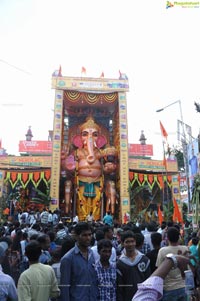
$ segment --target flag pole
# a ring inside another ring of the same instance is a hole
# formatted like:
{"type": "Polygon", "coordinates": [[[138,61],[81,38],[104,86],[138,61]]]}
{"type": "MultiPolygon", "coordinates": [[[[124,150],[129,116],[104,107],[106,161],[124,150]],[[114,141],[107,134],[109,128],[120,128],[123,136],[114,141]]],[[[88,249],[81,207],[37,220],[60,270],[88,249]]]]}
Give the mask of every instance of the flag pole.
{"type": "Polygon", "coordinates": [[[166,179],[166,181],[163,181],[163,204],[164,206],[165,194],[165,183],[166,185],[166,190],[167,204],[168,212],[169,210],[170,205],[169,201],[169,197],[168,184],[168,174],[167,165],[165,153],[165,145],[164,147],[165,142],[164,141],[162,142],[163,146],[163,159],[164,171],[163,176],[165,173],[166,179]]]}
{"type": "Polygon", "coordinates": [[[161,121],[160,122],[160,128],[162,136],[163,155],[163,164],[164,170],[162,174],[164,178],[164,174],[166,174],[166,180],[165,182],[163,178],[163,193],[162,195],[163,197],[162,202],[164,207],[165,193],[165,183],[166,185],[166,192],[167,202],[168,212],[169,210],[169,199],[168,182],[167,184],[168,179],[167,174],[168,176],[167,165],[165,154],[165,143],[166,143],[168,147],[168,142],[167,140],[168,134],[165,129],[161,121]]]}
{"type": "Polygon", "coordinates": [[[163,161],[164,171],[162,172],[163,178],[163,187],[162,200],[162,204],[164,207],[164,175],[166,171],[166,169],[165,165],[166,167],[165,160],[166,162],[165,158],[165,154],[164,141],[162,140],[163,154],[163,161]]]}

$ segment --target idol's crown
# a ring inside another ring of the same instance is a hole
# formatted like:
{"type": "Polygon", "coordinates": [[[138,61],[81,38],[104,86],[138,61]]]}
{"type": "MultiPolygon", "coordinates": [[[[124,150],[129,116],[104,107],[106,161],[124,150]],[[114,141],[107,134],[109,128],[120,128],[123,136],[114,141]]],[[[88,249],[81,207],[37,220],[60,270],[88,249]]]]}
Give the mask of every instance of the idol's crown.
{"type": "Polygon", "coordinates": [[[100,131],[100,127],[96,124],[92,118],[93,117],[89,117],[85,120],[87,121],[81,125],[80,124],[80,128],[81,132],[84,131],[84,130],[89,128],[94,129],[98,131],[100,131]]]}

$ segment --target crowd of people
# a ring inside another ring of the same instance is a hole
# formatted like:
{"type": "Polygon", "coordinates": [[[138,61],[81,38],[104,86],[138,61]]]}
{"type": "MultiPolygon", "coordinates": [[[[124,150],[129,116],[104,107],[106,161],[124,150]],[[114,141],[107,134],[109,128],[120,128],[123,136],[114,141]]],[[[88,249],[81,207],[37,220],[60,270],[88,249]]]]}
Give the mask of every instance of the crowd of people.
{"type": "Polygon", "coordinates": [[[167,301],[187,301],[190,297],[199,300],[197,295],[200,278],[198,274],[200,247],[200,233],[198,229],[194,230],[190,224],[181,225],[170,222],[164,222],[160,225],[155,222],[145,223],[137,223],[129,222],[125,224],[113,223],[113,219],[109,212],[105,216],[102,221],[95,222],[90,215],[87,221],[79,222],[76,215],[71,223],[62,218],[58,212],[50,212],[45,209],[41,212],[32,212],[24,217],[18,215],[16,220],[12,222],[7,221],[1,224],[0,229],[0,301],[10,300],[29,301],[59,301],[96,301],[154,301],[158,300],[167,301]],[[191,270],[195,284],[190,291],[186,291],[184,275],[184,270],[191,270]]]}

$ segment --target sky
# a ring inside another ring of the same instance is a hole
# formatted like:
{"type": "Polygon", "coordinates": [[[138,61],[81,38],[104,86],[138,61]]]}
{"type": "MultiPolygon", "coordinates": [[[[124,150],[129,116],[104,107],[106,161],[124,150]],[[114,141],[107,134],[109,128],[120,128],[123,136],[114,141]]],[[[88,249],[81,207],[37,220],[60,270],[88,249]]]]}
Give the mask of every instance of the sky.
{"type": "Polygon", "coordinates": [[[129,80],[129,90],[127,94],[129,143],[138,143],[142,129],[147,139],[145,143],[154,145],[154,159],[161,159],[163,150],[159,120],[167,130],[169,146],[177,145],[177,119],[181,119],[180,107],[182,111],[183,122],[192,127],[192,137],[197,137],[200,127],[200,113],[196,112],[194,102],[200,102],[200,45],[199,41],[200,29],[200,8],[175,6],[166,9],[167,1],[131,0],[6,0],[0,0],[0,38],[1,42],[0,53],[0,137],[3,146],[9,154],[19,155],[18,150],[18,142],[25,139],[25,135],[29,126],[31,126],[34,140],[48,140],[48,131],[53,129],[53,112],[55,91],[51,89],[51,77],[54,70],[62,66],[62,75],[67,76],[81,76],[82,65],[86,68],[86,76],[99,78],[103,71],[105,78],[119,78],[119,70],[127,75],[129,80]],[[174,102],[177,102],[159,113],[155,111],[174,102]]]}

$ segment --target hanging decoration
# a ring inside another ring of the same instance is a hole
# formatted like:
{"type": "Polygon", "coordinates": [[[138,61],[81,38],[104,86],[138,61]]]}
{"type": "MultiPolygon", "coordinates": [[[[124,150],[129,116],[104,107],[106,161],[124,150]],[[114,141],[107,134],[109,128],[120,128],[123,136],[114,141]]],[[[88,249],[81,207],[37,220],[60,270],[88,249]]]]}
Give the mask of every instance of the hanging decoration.
{"type": "Polygon", "coordinates": [[[160,189],[162,189],[165,181],[167,183],[168,187],[171,187],[172,185],[172,177],[171,175],[167,175],[153,174],[146,174],[130,172],[129,175],[130,182],[131,188],[136,182],[139,186],[143,186],[148,184],[151,189],[152,189],[156,182],[160,189]]]}
{"type": "Polygon", "coordinates": [[[91,105],[92,104],[101,103],[99,104],[108,103],[113,103],[118,99],[118,95],[115,91],[115,93],[106,93],[102,94],[102,93],[97,94],[80,92],[74,91],[64,91],[64,100],[74,103],[86,102],[86,103],[91,105]]]}
{"type": "Polygon", "coordinates": [[[33,170],[27,171],[20,171],[22,170],[16,171],[9,171],[5,172],[5,174],[4,183],[9,182],[12,188],[13,189],[16,185],[18,182],[23,187],[21,188],[26,188],[27,186],[30,182],[32,183],[34,187],[38,187],[42,179],[44,181],[46,185],[48,185],[50,181],[51,173],[50,168],[49,170],[41,171],[31,171],[33,170]]]}

